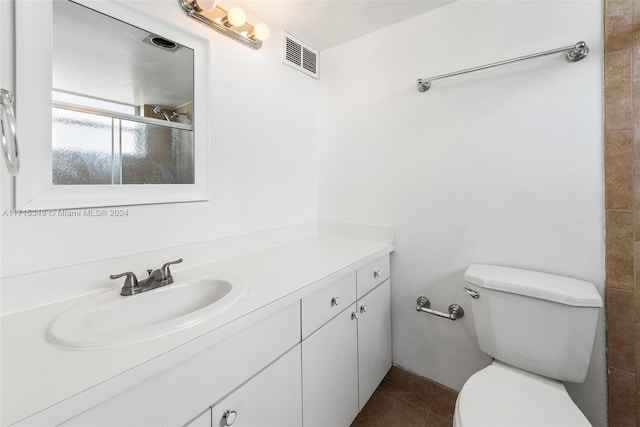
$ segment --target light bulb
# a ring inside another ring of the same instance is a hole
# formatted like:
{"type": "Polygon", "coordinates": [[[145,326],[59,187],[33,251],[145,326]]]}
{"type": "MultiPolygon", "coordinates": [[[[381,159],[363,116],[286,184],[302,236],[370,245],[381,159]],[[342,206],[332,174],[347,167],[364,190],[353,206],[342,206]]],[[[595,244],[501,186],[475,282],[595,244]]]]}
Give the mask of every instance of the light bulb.
{"type": "Polygon", "coordinates": [[[226,17],[223,21],[226,26],[240,27],[244,25],[246,21],[246,17],[244,11],[238,7],[234,7],[229,10],[226,17]]]}
{"type": "Polygon", "coordinates": [[[200,11],[205,11],[210,12],[214,10],[216,5],[216,1],[214,0],[196,0],[195,2],[197,10],[200,11]]]}
{"type": "Polygon", "coordinates": [[[250,36],[251,39],[261,41],[265,41],[269,38],[270,34],[270,32],[269,28],[266,24],[262,23],[257,23],[254,27],[253,32],[250,36]]]}

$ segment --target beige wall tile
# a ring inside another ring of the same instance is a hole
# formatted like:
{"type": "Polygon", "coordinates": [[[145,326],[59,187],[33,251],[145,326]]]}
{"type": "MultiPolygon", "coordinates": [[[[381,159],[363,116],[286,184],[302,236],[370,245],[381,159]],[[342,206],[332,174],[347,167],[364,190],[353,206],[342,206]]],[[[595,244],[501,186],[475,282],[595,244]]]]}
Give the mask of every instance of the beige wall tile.
{"type": "Polygon", "coordinates": [[[608,360],[608,366],[623,369],[627,371],[634,372],[636,363],[634,339],[635,333],[635,293],[632,291],[625,291],[611,288],[606,290],[606,294],[607,336],[608,360]]]}
{"type": "MultiPolygon", "coordinates": [[[[632,131],[629,130],[625,131],[605,132],[605,145],[604,149],[605,157],[605,207],[608,209],[633,209],[634,203],[633,178],[634,159],[633,154],[633,144],[632,131]]],[[[637,200],[640,205],[640,194],[637,200]]]]}
{"type": "Polygon", "coordinates": [[[607,25],[604,36],[605,51],[610,53],[622,50],[631,49],[633,46],[634,39],[633,22],[631,14],[626,16],[605,17],[612,25],[607,25]]]}
{"type": "MultiPolygon", "coordinates": [[[[632,154],[633,160],[633,172],[631,176],[631,188],[633,192],[633,208],[639,210],[640,210],[640,142],[640,126],[636,126],[633,132],[632,154]]],[[[640,111],[640,95],[638,98],[639,103],[634,107],[634,111],[640,111]]],[[[636,238],[634,239],[640,242],[640,238],[636,238]]],[[[640,82],[638,82],[638,88],[640,88],[640,82]]],[[[640,237],[640,233],[636,235],[640,237]]],[[[605,173],[605,179],[606,177],[606,171],[605,173]]]]}
{"type": "Polygon", "coordinates": [[[636,396],[636,405],[637,409],[636,414],[636,423],[639,419],[640,421],[640,394],[639,392],[636,396]]]}
{"type": "MultiPolygon", "coordinates": [[[[633,170],[631,179],[632,181],[631,187],[632,187],[634,202],[634,209],[640,210],[640,96],[639,97],[634,96],[634,122],[634,127],[632,141],[633,170]]],[[[638,87],[637,92],[640,95],[640,82],[636,86],[638,87]]],[[[640,238],[634,239],[640,242],[640,238]]],[[[605,171],[605,179],[607,173],[605,171]]],[[[640,231],[637,236],[640,236],[640,231]]]]}
{"type": "MultiPolygon", "coordinates": [[[[640,323],[634,323],[634,336],[635,358],[635,366],[636,364],[635,372],[640,374],[640,323]]],[[[636,390],[640,393],[640,375],[636,375],[636,390]]],[[[638,403],[640,406],[640,400],[638,403]]]]}
{"type": "Polygon", "coordinates": [[[632,123],[632,101],[631,78],[631,50],[627,50],[605,55],[605,127],[606,130],[626,130],[631,129],[632,123]]]}
{"type": "MultiPolygon", "coordinates": [[[[636,3],[640,0],[631,1],[633,0],[604,0],[604,9],[605,17],[620,16],[624,16],[631,15],[635,10],[636,3]]],[[[607,26],[607,21],[605,21],[605,26],[607,26]]]]}
{"type": "Polygon", "coordinates": [[[609,388],[608,392],[609,398],[609,423],[610,427],[625,426],[636,426],[636,402],[635,379],[635,374],[630,372],[614,368],[609,368],[609,388]]]}
{"type": "Polygon", "coordinates": [[[606,279],[607,287],[611,287],[633,291],[635,289],[634,276],[634,211],[629,211],[607,210],[606,215],[606,246],[605,250],[606,260],[606,279]]]}
{"type": "MultiPolygon", "coordinates": [[[[635,321],[640,323],[640,242],[635,242],[634,245],[635,271],[634,277],[635,285],[635,292],[636,310],[635,321]]],[[[636,350],[638,353],[639,358],[640,356],[640,348],[636,346],[636,350]]],[[[640,334],[635,337],[640,339],[640,334]]],[[[638,221],[638,215],[636,215],[636,221],[638,221]]]]}
{"type": "Polygon", "coordinates": [[[640,389],[640,378],[637,387],[635,374],[640,368],[640,323],[635,323],[635,319],[640,319],[640,130],[640,0],[604,0],[604,10],[605,94],[605,193],[606,225],[606,299],[608,363],[609,367],[609,426],[635,426],[640,417],[640,395],[635,392],[640,389]],[[630,196],[635,212],[628,211],[630,196]],[[625,132],[611,133],[612,129],[625,132]]]}
{"type": "MultiPolygon", "coordinates": [[[[634,0],[633,4],[634,12],[632,16],[633,37],[632,44],[632,77],[633,81],[640,81],[640,0],[634,0]]],[[[613,53],[613,51],[606,51],[604,52],[613,53]]],[[[616,43],[612,39],[611,43],[616,43]]],[[[616,36],[612,35],[611,37],[615,38],[616,36]]],[[[604,31],[607,31],[606,26],[604,31]]]]}

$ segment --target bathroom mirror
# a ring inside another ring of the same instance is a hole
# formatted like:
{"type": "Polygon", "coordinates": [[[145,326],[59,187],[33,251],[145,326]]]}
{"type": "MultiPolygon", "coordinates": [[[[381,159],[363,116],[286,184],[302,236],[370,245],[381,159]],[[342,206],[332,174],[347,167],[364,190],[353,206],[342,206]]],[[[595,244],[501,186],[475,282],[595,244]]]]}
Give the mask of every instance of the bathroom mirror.
{"type": "Polygon", "coordinates": [[[162,14],[167,5],[164,1],[151,9],[148,2],[128,2],[85,0],[16,0],[16,52],[23,52],[17,58],[16,88],[20,98],[16,114],[23,147],[21,172],[16,181],[16,204],[18,208],[67,208],[177,202],[207,199],[207,160],[208,122],[205,115],[208,108],[208,85],[209,41],[184,29],[189,20],[177,20],[162,14]]]}
{"type": "Polygon", "coordinates": [[[55,185],[193,184],[193,50],[163,37],[67,0],[53,2],[53,41],[52,78],[53,90],[52,151],[52,178],[55,185]]]}

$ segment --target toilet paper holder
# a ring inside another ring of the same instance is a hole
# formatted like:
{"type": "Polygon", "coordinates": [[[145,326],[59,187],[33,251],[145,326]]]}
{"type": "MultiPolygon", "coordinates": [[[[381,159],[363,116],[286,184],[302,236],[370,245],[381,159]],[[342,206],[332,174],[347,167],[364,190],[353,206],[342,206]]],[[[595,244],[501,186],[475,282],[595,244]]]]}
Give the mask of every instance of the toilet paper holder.
{"type": "Polygon", "coordinates": [[[449,307],[449,311],[450,312],[446,313],[431,309],[430,306],[431,305],[429,299],[421,295],[417,300],[416,310],[420,312],[425,312],[430,314],[448,319],[454,321],[463,317],[464,315],[464,310],[460,305],[456,304],[451,304],[449,307]]]}

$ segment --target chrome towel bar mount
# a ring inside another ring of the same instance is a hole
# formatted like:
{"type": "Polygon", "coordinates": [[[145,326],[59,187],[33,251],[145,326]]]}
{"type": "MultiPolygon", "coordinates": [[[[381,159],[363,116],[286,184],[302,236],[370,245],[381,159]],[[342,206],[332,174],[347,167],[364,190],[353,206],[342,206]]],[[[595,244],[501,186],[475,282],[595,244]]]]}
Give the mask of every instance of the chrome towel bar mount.
{"type": "Polygon", "coordinates": [[[416,310],[420,312],[424,312],[440,317],[446,318],[450,320],[454,321],[463,317],[464,315],[464,310],[460,305],[456,304],[451,304],[448,310],[449,310],[448,314],[446,313],[431,309],[429,299],[421,295],[417,300],[416,310]]]}

